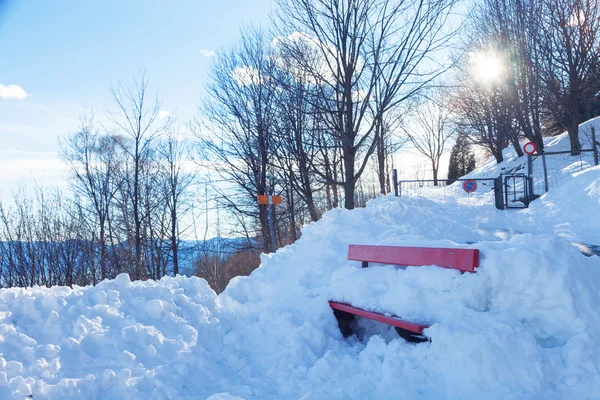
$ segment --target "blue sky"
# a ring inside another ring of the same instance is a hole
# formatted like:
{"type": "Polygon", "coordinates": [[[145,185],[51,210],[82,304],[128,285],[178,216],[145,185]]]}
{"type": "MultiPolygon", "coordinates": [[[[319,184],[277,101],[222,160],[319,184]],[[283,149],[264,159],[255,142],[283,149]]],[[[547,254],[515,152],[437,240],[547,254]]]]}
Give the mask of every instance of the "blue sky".
{"type": "Polygon", "coordinates": [[[228,1],[190,0],[167,1],[151,0],[0,0],[0,117],[0,200],[6,199],[16,180],[36,181],[49,185],[60,183],[61,165],[57,158],[58,138],[76,129],[83,107],[91,107],[101,112],[112,103],[109,88],[120,80],[129,81],[144,68],[150,79],[151,88],[159,90],[164,100],[162,108],[174,110],[182,122],[194,116],[206,79],[210,58],[207,53],[234,43],[243,24],[265,24],[273,7],[270,0],[232,0],[228,1]],[[19,87],[27,93],[24,97],[19,87]]]}

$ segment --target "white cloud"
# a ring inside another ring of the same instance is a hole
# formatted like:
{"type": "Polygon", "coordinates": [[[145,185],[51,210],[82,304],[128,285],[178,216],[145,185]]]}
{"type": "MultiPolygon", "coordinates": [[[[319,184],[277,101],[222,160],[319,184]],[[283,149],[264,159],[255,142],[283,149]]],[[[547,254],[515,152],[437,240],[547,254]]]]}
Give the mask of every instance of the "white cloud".
{"type": "Polygon", "coordinates": [[[251,66],[245,66],[243,67],[237,67],[232,71],[232,75],[237,82],[239,84],[243,86],[258,85],[262,84],[264,82],[264,78],[261,75],[260,71],[255,68],[251,66]]]}
{"type": "Polygon", "coordinates": [[[28,95],[23,88],[17,85],[9,85],[7,86],[0,84],[0,98],[5,99],[14,99],[21,100],[25,99],[28,95]]]}
{"type": "MultiPolygon", "coordinates": [[[[299,79],[311,83],[317,83],[317,77],[331,84],[335,84],[336,78],[335,79],[336,71],[332,70],[338,64],[336,58],[340,58],[341,56],[335,46],[328,44],[301,32],[294,32],[288,36],[279,36],[272,41],[276,51],[287,51],[285,47],[290,47],[293,52],[298,52],[303,55],[303,60],[300,62],[278,57],[276,61],[280,67],[285,68],[299,79]],[[306,68],[307,64],[311,71],[307,73],[306,68]]],[[[363,65],[360,58],[356,69],[360,70],[363,65]]]]}
{"type": "Polygon", "coordinates": [[[209,57],[208,58],[215,56],[216,54],[214,50],[200,49],[200,53],[205,57],[209,57]]]}
{"type": "Polygon", "coordinates": [[[168,109],[164,110],[160,110],[157,115],[157,119],[160,120],[167,119],[173,116],[173,114],[172,110],[168,109]]]}

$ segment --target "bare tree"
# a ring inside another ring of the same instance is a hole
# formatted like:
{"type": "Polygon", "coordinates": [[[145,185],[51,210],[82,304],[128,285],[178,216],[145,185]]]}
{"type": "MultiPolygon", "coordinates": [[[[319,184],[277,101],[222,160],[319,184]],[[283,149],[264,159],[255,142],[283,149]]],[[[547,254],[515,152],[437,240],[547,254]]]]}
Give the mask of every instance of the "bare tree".
{"type": "Polygon", "coordinates": [[[258,222],[262,247],[266,250],[270,249],[268,216],[266,207],[257,205],[257,195],[275,194],[274,172],[272,170],[272,159],[275,153],[274,137],[276,128],[276,96],[277,88],[273,79],[276,61],[271,56],[269,41],[264,32],[257,29],[247,29],[242,32],[242,38],[237,46],[232,47],[229,51],[218,54],[211,68],[211,78],[208,88],[209,97],[203,103],[204,123],[205,133],[198,133],[206,161],[230,187],[215,186],[223,205],[233,213],[241,224],[247,227],[248,219],[252,224],[258,222]],[[228,195],[224,191],[234,189],[236,193],[228,195]]]}
{"type": "Polygon", "coordinates": [[[281,42],[296,59],[300,70],[309,72],[317,88],[319,100],[314,102],[320,107],[329,132],[339,141],[342,154],[343,168],[343,180],[335,182],[344,186],[344,204],[347,209],[354,208],[354,189],[376,147],[375,129],[383,114],[415,95],[445,68],[437,64],[424,62],[436,51],[444,47],[450,37],[443,29],[448,16],[455,2],[451,0],[392,1],[388,0],[374,2],[369,0],[279,0],[281,42]],[[381,84],[377,103],[373,101],[377,84],[381,84]],[[312,55],[306,56],[307,41],[313,49],[312,55]]]}
{"type": "Polygon", "coordinates": [[[43,285],[47,286],[58,285],[85,285],[98,282],[97,253],[92,240],[96,236],[82,208],[58,190],[49,190],[36,186],[33,192],[21,185],[13,195],[13,207],[7,208],[0,206],[0,287],[43,285]]]}
{"type": "MultiPolygon", "coordinates": [[[[507,136],[519,156],[524,155],[518,140],[523,136],[536,144],[541,152],[543,147],[541,119],[543,90],[543,84],[540,71],[541,57],[541,50],[539,46],[542,24],[540,17],[543,7],[543,2],[538,0],[483,0],[475,5],[469,27],[469,45],[472,51],[484,56],[497,58],[489,61],[497,63],[501,68],[495,80],[488,85],[488,90],[493,91],[496,103],[502,103],[507,119],[514,119],[516,123],[505,127],[510,129],[507,136]]],[[[478,67],[485,68],[486,64],[478,67]]]]}
{"type": "Polygon", "coordinates": [[[513,43],[512,54],[509,58],[510,62],[513,89],[517,97],[516,108],[517,121],[524,136],[535,144],[539,152],[543,151],[544,146],[542,130],[542,121],[544,86],[541,71],[541,50],[538,45],[542,28],[539,16],[542,10],[542,2],[537,0],[513,0],[514,4],[510,4],[506,7],[507,11],[512,11],[512,27],[508,42],[513,43]]]}
{"type": "Polygon", "coordinates": [[[389,112],[384,115],[379,116],[379,120],[376,125],[375,130],[377,169],[377,175],[379,183],[379,193],[384,194],[391,193],[390,172],[393,167],[392,163],[392,155],[399,151],[407,142],[407,138],[396,134],[396,130],[401,132],[400,125],[401,119],[396,112],[389,112]]]}
{"type": "Polygon", "coordinates": [[[115,172],[117,160],[117,142],[114,137],[100,134],[95,125],[94,114],[90,112],[82,117],[82,121],[78,131],[61,142],[61,157],[68,166],[73,179],[71,181],[74,192],[80,198],[85,200],[85,205],[92,216],[92,226],[97,224],[99,231],[98,236],[100,251],[100,268],[102,281],[108,277],[108,263],[107,236],[109,231],[108,227],[111,203],[116,193],[118,184],[115,179],[115,172]]]}
{"type": "Polygon", "coordinates": [[[414,115],[415,121],[414,127],[407,124],[403,124],[403,130],[416,150],[428,159],[431,164],[433,174],[434,186],[438,186],[438,176],[441,158],[445,151],[447,143],[454,135],[456,129],[452,122],[449,109],[444,103],[442,96],[436,96],[436,99],[430,99],[423,104],[414,115]]]}
{"type": "Polygon", "coordinates": [[[599,55],[600,13],[600,3],[595,0],[545,0],[542,16],[544,22],[541,24],[542,32],[538,45],[542,50],[542,57],[541,70],[547,92],[546,99],[546,106],[555,118],[563,123],[569,134],[572,155],[580,155],[581,147],[579,139],[579,125],[581,121],[581,105],[585,91],[585,86],[589,84],[590,78],[597,73],[594,69],[599,55]]]}
{"type": "Polygon", "coordinates": [[[119,130],[119,134],[127,138],[127,141],[120,142],[122,149],[126,155],[128,164],[124,190],[125,201],[122,205],[131,204],[132,209],[130,215],[133,221],[132,238],[134,253],[134,268],[131,272],[136,278],[141,279],[147,276],[142,256],[145,237],[143,230],[144,219],[148,217],[147,210],[144,206],[143,191],[143,175],[151,157],[151,145],[154,139],[165,129],[157,123],[157,118],[161,103],[157,97],[151,99],[148,95],[148,80],[144,72],[130,85],[120,84],[111,90],[117,107],[118,111],[110,113],[111,120],[119,130]]]}
{"type": "Polygon", "coordinates": [[[168,227],[166,236],[170,243],[170,250],[172,258],[173,270],[173,276],[179,274],[179,251],[180,237],[186,230],[186,226],[182,227],[180,222],[190,209],[191,205],[190,198],[188,192],[194,182],[194,175],[185,169],[189,164],[191,160],[191,147],[179,133],[176,129],[172,129],[167,132],[166,138],[161,141],[159,145],[159,153],[162,160],[163,188],[166,208],[168,212],[168,227]]]}
{"type": "MultiPolygon", "coordinates": [[[[503,151],[509,143],[509,133],[513,127],[513,121],[511,109],[506,102],[506,98],[499,89],[468,79],[454,96],[450,105],[452,110],[456,114],[457,124],[472,143],[484,147],[495,158],[497,163],[501,163],[503,159],[503,151]]],[[[469,76],[466,72],[464,76],[469,76]]]]}
{"type": "MultiPolygon", "coordinates": [[[[288,205],[294,206],[294,194],[298,196],[308,209],[311,221],[316,221],[320,214],[315,200],[317,159],[319,151],[318,138],[321,127],[318,111],[312,102],[314,87],[310,82],[307,74],[294,69],[294,61],[286,54],[277,54],[278,66],[275,72],[277,85],[282,89],[277,92],[276,103],[278,118],[276,137],[277,147],[274,161],[289,189],[286,194],[288,198],[288,205]]],[[[293,211],[291,225],[295,225],[295,215],[293,211]]]]}
{"type": "Polygon", "coordinates": [[[143,74],[132,86],[119,85],[113,92],[118,110],[108,115],[115,126],[107,128],[95,122],[93,113],[85,114],[78,130],[61,141],[61,156],[69,168],[69,175],[72,191],[68,194],[36,187],[33,193],[24,187],[15,192],[12,207],[0,206],[0,286],[57,285],[82,285],[95,284],[102,279],[112,278],[121,272],[129,272],[133,279],[159,278],[171,272],[179,273],[179,243],[187,227],[181,222],[188,210],[190,198],[186,196],[193,178],[185,169],[189,154],[189,145],[177,136],[175,130],[169,130],[165,137],[160,134],[169,127],[169,121],[158,121],[159,102],[148,108],[147,80],[143,74]]]}

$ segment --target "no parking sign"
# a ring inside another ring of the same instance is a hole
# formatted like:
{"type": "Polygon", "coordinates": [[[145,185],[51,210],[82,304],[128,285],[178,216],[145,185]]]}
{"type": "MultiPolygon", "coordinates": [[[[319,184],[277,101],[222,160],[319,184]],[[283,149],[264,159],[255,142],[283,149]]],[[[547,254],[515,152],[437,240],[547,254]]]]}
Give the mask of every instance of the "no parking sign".
{"type": "Polygon", "coordinates": [[[477,190],[477,182],[474,180],[470,179],[463,182],[463,188],[468,194],[477,190]]]}

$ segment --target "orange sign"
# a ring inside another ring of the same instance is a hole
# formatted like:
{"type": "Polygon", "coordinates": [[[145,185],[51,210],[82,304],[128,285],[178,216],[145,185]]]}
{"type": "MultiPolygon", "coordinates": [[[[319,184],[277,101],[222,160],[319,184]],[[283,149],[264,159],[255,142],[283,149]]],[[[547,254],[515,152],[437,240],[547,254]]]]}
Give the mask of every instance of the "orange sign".
{"type": "Polygon", "coordinates": [[[258,204],[265,205],[272,204],[274,205],[281,204],[281,196],[274,196],[268,195],[270,196],[264,195],[259,195],[258,198],[258,204]]]}

